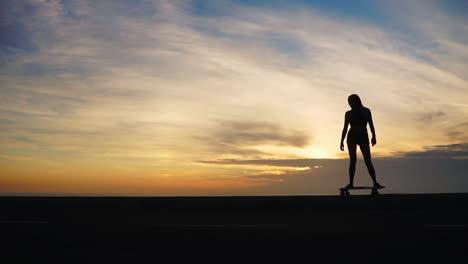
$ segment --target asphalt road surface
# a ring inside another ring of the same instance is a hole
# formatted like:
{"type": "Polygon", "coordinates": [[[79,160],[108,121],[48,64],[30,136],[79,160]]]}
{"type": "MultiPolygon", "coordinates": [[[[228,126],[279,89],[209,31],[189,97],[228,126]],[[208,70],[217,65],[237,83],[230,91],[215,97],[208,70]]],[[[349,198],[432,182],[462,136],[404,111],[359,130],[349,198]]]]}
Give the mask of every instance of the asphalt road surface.
{"type": "Polygon", "coordinates": [[[295,263],[322,263],[343,262],[378,263],[442,261],[446,263],[459,262],[459,258],[464,258],[468,248],[468,194],[381,195],[377,197],[359,195],[343,198],[335,196],[181,197],[0,197],[0,233],[4,242],[2,257],[11,257],[18,262],[26,260],[32,262],[44,261],[76,262],[102,262],[125,261],[134,263],[149,262],[167,263],[200,261],[214,263],[267,263],[272,262],[295,263]]]}

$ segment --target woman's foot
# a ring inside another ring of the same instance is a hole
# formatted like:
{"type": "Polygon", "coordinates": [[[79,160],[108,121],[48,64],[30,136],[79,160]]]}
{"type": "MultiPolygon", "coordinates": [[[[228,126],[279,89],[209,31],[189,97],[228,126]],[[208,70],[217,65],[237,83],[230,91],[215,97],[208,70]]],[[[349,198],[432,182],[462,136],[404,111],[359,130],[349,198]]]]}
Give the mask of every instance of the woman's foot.
{"type": "Polygon", "coordinates": [[[381,185],[377,182],[374,183],[374,188],[383,188],[386,187],[381,185]]]}
{"type": "Polygon", "coordinates": [[[344,188],[352,188],[355,186],[351,183],[349,184],[344,188]]]}

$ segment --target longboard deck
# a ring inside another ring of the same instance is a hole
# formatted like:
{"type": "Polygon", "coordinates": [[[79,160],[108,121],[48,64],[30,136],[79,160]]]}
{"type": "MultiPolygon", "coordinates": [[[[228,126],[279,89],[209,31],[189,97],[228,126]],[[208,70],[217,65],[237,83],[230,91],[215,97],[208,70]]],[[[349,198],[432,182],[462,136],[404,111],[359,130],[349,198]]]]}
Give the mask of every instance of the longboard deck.
{"type": "Polygon", "coordinates": [[[379,193],[379,191],[377,190],[385,188],[385,186],[378,187],[368,186],[356,186],[354,187],[345,187],[339,188],[340,192],[340,196],[343,197],[350,196],[350,190],[360,190],[364,189],[371,190],[371,196],[377,196],[379,193]]]}
{"type": "Polygon", "coordinates": [[[382,189],[386,187],[384,186],[380,187],[366,186],[357,186],[349,188],[345,187],[339,188],[339,190],[351,190],[368,189],[370,190],[375,189],[382,189]]]}

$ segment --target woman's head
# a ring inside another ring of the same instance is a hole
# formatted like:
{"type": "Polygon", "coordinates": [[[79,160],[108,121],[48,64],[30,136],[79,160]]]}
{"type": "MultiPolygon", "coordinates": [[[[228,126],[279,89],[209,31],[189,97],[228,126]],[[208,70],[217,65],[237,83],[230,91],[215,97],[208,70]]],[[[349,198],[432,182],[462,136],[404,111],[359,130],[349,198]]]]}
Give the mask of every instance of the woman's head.
{"type": "Polygon", "coordinates": [[[358,109],[363,107],[360,97],[356,94],[353,94],[348,97],[348,102],[349,104],[352,109],[358,109]]]}

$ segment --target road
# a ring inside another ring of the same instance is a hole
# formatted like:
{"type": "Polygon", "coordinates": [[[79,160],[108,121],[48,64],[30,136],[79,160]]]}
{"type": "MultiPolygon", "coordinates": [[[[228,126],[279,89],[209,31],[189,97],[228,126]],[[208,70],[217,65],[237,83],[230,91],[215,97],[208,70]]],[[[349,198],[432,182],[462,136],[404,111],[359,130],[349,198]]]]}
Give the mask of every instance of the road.
{"type": "Polygon", "coordinates": [[[392,263],[396,261],[440,261],[449,262],[464,256],[468,246],[468,194],[430,194],[400,195],[382,194],[377,197],[359,195],[343,198],[335,196],[179,197],[0,197],[0,233],[7,246],[3,246],[4,253],[13,255],[16,259],[35,261],[42,259],[50,261],[77,260],[81,261],[150,260],[193,261],[197,259],[206,262],[220,263],[257,262],[310,262],[317,261],[338,262],[347,261],[392,263]]]}

